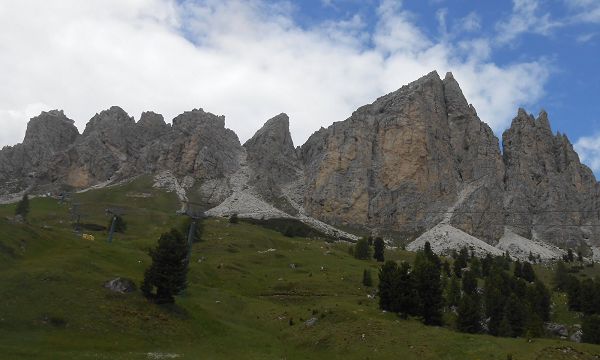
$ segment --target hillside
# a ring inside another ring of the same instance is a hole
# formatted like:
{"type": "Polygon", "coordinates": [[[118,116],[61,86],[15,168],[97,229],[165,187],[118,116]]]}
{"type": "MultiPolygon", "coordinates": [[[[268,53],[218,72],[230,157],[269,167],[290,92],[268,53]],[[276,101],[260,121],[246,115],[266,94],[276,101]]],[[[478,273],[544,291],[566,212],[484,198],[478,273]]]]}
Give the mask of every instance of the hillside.
{"type": "MultiPolygon", "coordinates": [[[[83,223],[107,226],[108,220],[104,209],[117,207],[124,210],[128,228],[125,234],[117,234],[112,244],[106,243],[106,231],[85,231],[95,236],[95,241],[83,240],[72,231],[69,206],[51,198],[33,198],[29,224],[11,224],[14,205],[0,205],[0,281],[3,299],[0,303],[0,353],[7,359],[165,359],[169,358],[192,359],[202,358],[219,359],[328,359],[332,358],[373,359],[388,358],[421,359],[506,359],[509,353],[516,359],[591,359],[600,354],[600,347],[550,339],[509,339],[459,333],[449,328],[426,327],[416,320],[401,320],[396,315],[379,311],[376,300],[368,297],[375,290],[361,287],[362,271],[369,267],[376,278],[378,264],[374,261],[359,261],[349,255],[347,242],[332,243],[318,238],[289,238],[276,231],[242,221],[232,225],[224,217],[204,220],[202,241],[194,244],[188,289],[175,306],[161,307],[147,302],[138,291],[128,294],[116,294],[102,287],[105,282],[119,276],[132,278],[138,285],[149,260],[145,249],[154,246],[160,233],[173,226],[179,227],[184,218],[175,214],[179,207],[176,195],[152,188],[152,178],[142,177],[126,184],[73,195],[72,203],[79,203],[83,223]],[[317,318],[311,327],[305,321],[317,318]]],[[[578,320],[559,303],[552,315],[571,325],[578,320]]],[[[410,260],[415,254],[399,250],[388,250],[385,258],[410,260]]],[[[549,279],[551,269],[536,267],[540,278],[549,279]]]]}

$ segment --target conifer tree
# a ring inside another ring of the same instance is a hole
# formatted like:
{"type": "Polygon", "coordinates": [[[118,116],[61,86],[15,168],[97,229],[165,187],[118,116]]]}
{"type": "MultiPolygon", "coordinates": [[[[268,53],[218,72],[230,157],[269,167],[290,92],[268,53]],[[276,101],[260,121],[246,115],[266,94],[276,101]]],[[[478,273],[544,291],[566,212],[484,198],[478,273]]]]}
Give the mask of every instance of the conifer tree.
{"type": "Polygon", "coordinates": [[[495,335],[502,337],[511,337],[513,336],[513,332],[509,321],[508,318],[504,312],[502,312],[502,318],[501,318],[496,331],[495,335]]]}
{"type": "Polygon", "coordinates": [[[532,266],[529,262],[525,262],[523,265],[522,272],[522,278],[528,282],[533,282],[536,280],[536,276],[532,266]]]}
{"type": "Polygon", "coordinates": [[[423,322],[427,325],[442,325],[442,312],[443,300],[440,275],[441,262],[438,257],[424,251],[417,252],[414,265],[414,276],[416,288],[421,307],[419,313],[423,317],[423,322]]]}
{"type": "Polygon", "coordinates": [[[417,297],[418,297],[412,275],[410,271],[410,265],[403,261],[398,268],[397,275],[394,282],[394,291],[393,289],[394,299],[392,302],[392,307],[393,311],[399,313],[405,320],[410,315],[416,315],[418,310],[417,303],[417,297]]]}
{"type": "Polygon", "coordinates": [[[554,288],[557,290],[562,291],[566,291],[567,289],[569,277],[565,263],[563,261],[559,261],[556,265],[556,268],[553,281],[554,281],[554,288]]]}
{"type": "Polygon", "coordinates": [[[522,336],[524,332],[525,325],[527,320],[527,309],[523,301],[521,300],[513,293],[510,296],[506,305],[505,313],[507,317],[511,327],[512,331],[512,336],[517,337],[522,336]]]}
{"type": "Polygon", "coordinates": [[[451,307],[454,306],[458,306],[461,296],[461,292],[459,280],[456,276],[452,276],[448,284],[446,294],[446,304],[451,307]]]}
{"type": "Polygon", "coordinates": [[[465,294],[460,301],[457,312],[458,313],[457,320],[457,329],[462,332],[471,333],[477,333],[481,331],[481,307],[479,297],[474,294],[465,294]]]}
{"type": "Polygon", "coordinates": [[[152,264],[146,269],[141,289],[144,295],[159,304],[174,303],[174,296],[178,295],[187,287],[188,257],[188,245],[186,239],[177,230],[173,229],[171,231],[161,235],[157,247],[149,252],[152,259],[152,264]]]}
{"type": "Polygon", "coordinates": [[[569,248],[567,254],[567,258],[568,262],[572,263],[574,261],[574,257],[573,250],[569,248]]]}
{"type": "Polygon", "coordinates": [[[361,238],[360,238],[356,244],[354,251],[354,257],[361,260],[365,260],[369,259],[369,247],[367,239],[361,238]]]}
{"type": "Polygon", "coordinates": [[[465,246],[460,251],[454,262],[454,273],[455,273],[457,277],[461,278],[462,276],[462,269],[466,268],[467,266],[469,257],[468,250],[465,246]]]}
{"type": "Polygon", "coordinates": [[[477,279],[474,273],[471,270],[463,272],[462,283],[462,290],[465,294],[470,295],[476,295],[477,293],[477,279]]]}
{"type": "Polygon", "coordinates": [[[26,221],[29,213],[30,207],[29,202],[29,198],[27,193],[25,193],[22,198],[17,204],[15,211],[15,215],[21,216],[24,221],[26,221]]]}
{"type": "Polygon", "coordinates": [[[392,311],[392,306],[395,296],[394,291],[396,283],[396,279],[398,274],[398,265],[393,261],[387,261],[382,266],[379,271],[379,305],[380,309],[388,311],[392,311]]]}
{"type": "Polygon", "coordinates": [[[584,315],[582,325],[582,341],[586,343],[600,344],[600,315],[584,315]]]}
{"type": "Polygon", "coordinates": [[[516,260],[514,264],[514,268],[513,275],[515,278],[522,278],[523,276],[523,266],[519,260],[516,260]]]}
{"type": "Polygon", "coordinates": [[[372,278],[370,270],[366,269],[363,272],[363,277],[362,284],[366,287],[370,287],[373,285],[372,280],[372,278]]]}
{"type": "Polygon", "coordinates": [[[381,237],[377,237],[374,241],[374,252],[373,257],[379,262],[384,262],[384,256],[385,244],[382,238],[381,237]]]}

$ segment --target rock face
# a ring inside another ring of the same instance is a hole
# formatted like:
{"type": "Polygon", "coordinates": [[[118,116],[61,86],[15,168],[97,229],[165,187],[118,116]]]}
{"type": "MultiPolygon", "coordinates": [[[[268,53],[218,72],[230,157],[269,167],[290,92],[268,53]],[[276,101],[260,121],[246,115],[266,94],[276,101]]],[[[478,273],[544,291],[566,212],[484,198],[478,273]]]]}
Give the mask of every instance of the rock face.
{"type": "Polygon", "coordinates": [[[594,243],[598,243],[595,227],[585,225],[598,225],[597,183],[592,171],[581,163],[566,135],[552,133],[546,112],[542,111],[537,119],[520,109],[510,128],[503,134],[504,160],[506,165],[504,205],[506,212],[506,224],[514,232],[524,237],[553,243],[560,246],[574,247],[595,237],[594,243]]]}
{"type": "Polygon", "coordinates": [[[452,206],[453,223],[457,227],[492,242],[502,236],[502,227],[491,226],[501,215],[480,214],[490,210],[501,210],[503,166],[497,140],[489,127],[480,121],[473,108],[469,106],[451,73],[443,80],[434,72],[358,110],[347,120],[333,125],[314,134],[301,149],[302,159],[305,165],[307,189],[306,208],[310,215],[337,224],[350,225],[361,224],[370,228],[394,230],[407,236],[420,233],[438,223],[452,206]],[[469,191],[462,191],[475,182],[476,187],[469,191]]]}
{"type": "Polygon", "coordinates": [[[289,130],[289,117],[285,114],[280,114],[266,122],[264,126],[250,139],[244,145],[247,152],[247,162],[251,170],[249,185],[254,187],[264,200],[278,204],[285,212],[297,213],[296,209],[303,200],[300,190],[303,186],[304,175],[302,165],[295,149],[289,130]]]}
{"type": "Polygon", "coordinates": [[[62,153],[72,145],[78,137],[79,133],[72,120],[67,118],[62,111],[56,111],[43,112],[29,122],[23,143],[10,147],[3,148],[0,152],[0,194],[16,193],[27,189],[47,180],[53,171],[51,164],[55,156],[62,153]]]}
{"type": "MultiPolygon", "coordinates": [[[[120,107],[112,107],[93,116],[81,136],[73,124],[61,111],[45,112],[31,120],[23,143],[0,150],[0,196],[27,191],[32,192],[74,190],[110,183],[144,174],[154,174],[157,186],[174,190],[182,201],[194,200],[215,216],[237,214],[254,217],[292,217],[332,234],[341,233],[330,225],[388,236],[403,242],[417,238],[441,239],[446,245],[465,242],[483,249],[497,244],[526,253],[529,248],[539,249],[550,258],[562,251],[542,243],[550,243],[563,247],[574,247],[581,244],[600,245],[600,189],[592,172],[582,164],[566,136],[552,133],[546,112],[536,119],[521,109],[503,138],[503,149],[501,153],[498,139],[465,98],[451,72],[442,80],[435,71],[424,77],[356,110],[350,118],[317,131],[300,148],[295,148],[289,130],[289,117],[283,113],[272,118],[242,146],[236,134],[225,127],[225,119],[200,109],[184,112],[168,125],[160,114],[145,111],[137,123],[120,107]]],[[[352,234],[344,234],[344,238],[355,239],[352,234]]]]}

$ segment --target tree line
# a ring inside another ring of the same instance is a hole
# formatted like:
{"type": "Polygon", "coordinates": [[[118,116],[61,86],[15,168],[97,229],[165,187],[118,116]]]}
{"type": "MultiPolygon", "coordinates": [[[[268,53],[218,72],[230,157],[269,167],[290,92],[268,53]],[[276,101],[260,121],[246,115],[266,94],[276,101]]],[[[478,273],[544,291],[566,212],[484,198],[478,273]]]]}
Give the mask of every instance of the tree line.
{"type": "Polygon", "coordinates": [[[379,272],[379,307],[383,310],[397,313],[403,318],[410,316],[419,317],[425,325],[444,325],[444,311],[451,315],[446,318],[455,318],[455,326],[458,331],[469,333],[488,333],[495,336],[513,337],[526,336],[541,336],[543,332],[543,322],[550,320],[551,293],[536,276],[530,263],[513,262],[508,255],[494,257],[489,254],[481,260],[464,248],[460,252],[452,254],[454,264],[442,260],[432,251],[429,242],[418,252],[412,266],[406,262],[397,263],[393,261],[385,262],[379,272]]]}

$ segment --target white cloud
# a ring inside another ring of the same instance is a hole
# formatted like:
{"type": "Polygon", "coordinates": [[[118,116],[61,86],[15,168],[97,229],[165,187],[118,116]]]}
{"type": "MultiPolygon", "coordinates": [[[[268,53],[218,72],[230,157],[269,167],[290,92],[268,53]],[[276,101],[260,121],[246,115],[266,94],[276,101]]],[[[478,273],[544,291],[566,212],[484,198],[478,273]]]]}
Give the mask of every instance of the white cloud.
{"type": "Polygon", "coordinates": [[[578,140],[574,145],[575,149],[579,155],[581,161],[589,166],[596,173],[600,172],[600,134],[596,134],[598,135],[587,137],[583,137],[578,140]]]}
{"type": "Polygon", "coordinates": [[[566,5],[572,9],[575,13],[570,21],[575,22],[600,23],[600,3],[596,0],[565,0],[566,5]]]}
{"type": "Polygon", "coordinates": [[[497,40],[499,44],[507,44],[514,40],[520,35],[526,33],[532,33],[542,35],[547,35],[555,28],[562,26],[560,22],[552,19],[550,13],[540,13],[539,0],[513,0],[513,7],[512,12],[508,19],[501,21],[496,24],[496,28],[498,32],[497,40]]]}
{"type": "Polygon", "coordinates": [[[464,39],[457,43],[430,39],[416,24],[414,15],[405,11],[397,1],[382,1],[377,11],[378,23],[370,34],[359,15],[340,21],[329,21],[308,29],[299,26],[293,21],[294,9],[288,2],[278,3],[256,0],[211,0],[182,2],[173,0],[5,0],[0,3],[0,117],[0,145],[16,143],[22,139],[28,118],[41,110],[62,109],[82,129],[94,113],[118,104],[137,118],[142,111],[151,110],[162,113],[168,121],[185,110],[201,107],[208,111],[226,115],[227,126],[235,130],[243,141],[248,138],[269,118],[281,112],[289,113],[294,141],[299,145],[318,128],[346,118],[357,108],[435,69],[442,75],[447,71],[453,71],[469,101],[475,105],[482,119],[499,132],[509,123],[517,106],[535,102],[541,97],[548,72],[543,60],[500,67],[490,61],[490,46],[486,38],[464,39]]]}
{"type": "Polygon", "coordinates": [[[481,28],[481,17],[475,12],[470,12],[469,14],[462,18],[458,22],[458,26],[457,26],[459,31],[472,32],[479,31],[481,28]]]}

